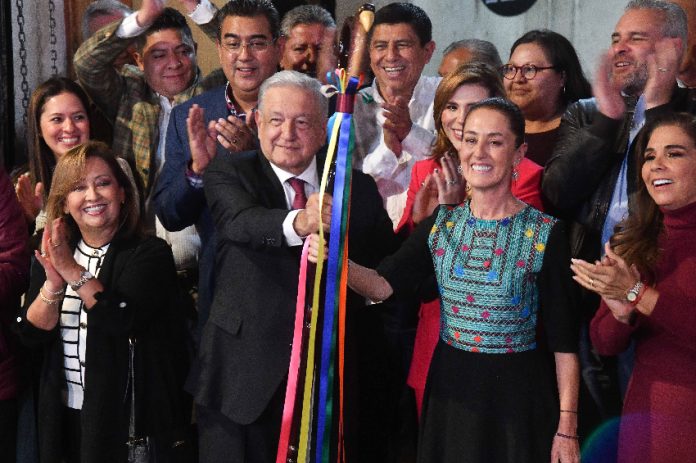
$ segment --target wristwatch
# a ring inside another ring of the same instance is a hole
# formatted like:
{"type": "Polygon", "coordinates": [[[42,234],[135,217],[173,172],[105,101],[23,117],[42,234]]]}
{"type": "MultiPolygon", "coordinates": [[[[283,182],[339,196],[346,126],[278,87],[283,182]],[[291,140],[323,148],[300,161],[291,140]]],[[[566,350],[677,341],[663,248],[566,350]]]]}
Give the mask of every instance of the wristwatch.
{"type": "Polygon", "coordinates": [[[636,305],[638,301],[638,297],[641,292],[643,288],[644,284],[640,279],[632,288],[627,291],[626,295],[626,299],[631,305],[636,305]]]}
{"type": "Polygon", "coordinates": [[[91,279],[95,278],[93,274],[91,274],[88,270],[84,269],[80,274],[79,280],[68,283],[72,290],[76,292],[85,284],[91,279]]]}

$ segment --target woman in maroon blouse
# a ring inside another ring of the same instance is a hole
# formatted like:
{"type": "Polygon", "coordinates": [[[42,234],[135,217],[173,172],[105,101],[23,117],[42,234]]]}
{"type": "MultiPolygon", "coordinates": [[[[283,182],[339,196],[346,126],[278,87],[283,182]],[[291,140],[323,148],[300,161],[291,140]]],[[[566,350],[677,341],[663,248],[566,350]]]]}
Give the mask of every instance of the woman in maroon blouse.
{"type": "Polygon", "coordinates": [[[696,431],[696,289],[692,278],[696,271],[696,147],[696,117],[686,114],[669,114],[654,121],[646,130],[638,145],[644,155],[638,158],[637,170],[642,176],[634,206],[628,219],[620,225],[606,248],[607,254],[601,262],[593,264],[577,260],[573,260],[574,279],[583,286],[598,293],[603,302],[591,323],[591,340],[599,353],[613,356],[626,349],[631,339],[636,340],[635,365],[625,399],[619,435],[619,462],[696,462],[696,453],[693,442],[696,431]]]}

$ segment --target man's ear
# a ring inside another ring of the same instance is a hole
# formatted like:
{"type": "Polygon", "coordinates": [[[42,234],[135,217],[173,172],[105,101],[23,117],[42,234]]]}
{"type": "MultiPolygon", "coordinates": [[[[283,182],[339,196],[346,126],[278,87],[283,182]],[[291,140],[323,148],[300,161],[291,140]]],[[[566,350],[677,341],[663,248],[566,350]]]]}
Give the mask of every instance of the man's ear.
{"type": "Polygon", "coordinates": [[[135,60],[136,64],[141,71],[144,71],[144,57],[141,53],[141,52],[136,49],[136,50],[133,51],[133,56],[135,60]]]}
{"type": "Polygon", "coordinates": [[[431,40],[431,41],[425,44],[424,48],[427,54],[427,58],[426,63],[428,63],[432,57],[433,54],[436,48],[436,46],[435,42],[431,40]]]}

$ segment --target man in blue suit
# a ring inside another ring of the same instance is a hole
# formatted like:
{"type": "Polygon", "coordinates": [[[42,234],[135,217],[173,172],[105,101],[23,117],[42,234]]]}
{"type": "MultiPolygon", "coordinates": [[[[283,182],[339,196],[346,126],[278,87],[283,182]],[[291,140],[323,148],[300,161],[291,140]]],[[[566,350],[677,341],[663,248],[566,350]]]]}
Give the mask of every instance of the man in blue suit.
{"type": "Polygon", "coordinates": [[[199,317],[198,333],[207,319],[212,299],[215,240],[213,226],[204,194],[202,177],[209,163],[218,153],[239,152],[255,148],[258,142],[253,127],[259,89],[264,80],[276,72],[281,52],[278,44],[279,28],[278,13],[270,0],[230,0],[216,15],[219,30],[217,42],[218,55],[227,83],[176,106],[171,113],[166,140],[165,163],[154,190],[153,199],[156,214],[167,230],[179,230],[195,224],[201,239],[200,272],[198,304],[199,317]],[[208,135],[206,149],[192,155],[186,119],[206,123],[208,135]]]}

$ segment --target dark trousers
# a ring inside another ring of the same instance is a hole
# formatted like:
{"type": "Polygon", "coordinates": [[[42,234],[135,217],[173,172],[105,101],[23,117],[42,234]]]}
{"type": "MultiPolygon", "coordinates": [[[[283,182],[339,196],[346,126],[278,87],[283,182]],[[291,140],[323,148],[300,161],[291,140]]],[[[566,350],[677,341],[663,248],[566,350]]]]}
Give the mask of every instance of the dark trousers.
{"type": "Polygon", "coordinates": [[[284,381],[274,395],[262,415],[254,422],[248,425],[236,423],[218,411],[196,404],[196,412],[199,435],[199,463],[273,463],[276,458],[284,401],[286,384],[284,381]]]}
{"type": "Polygon", "coordinates": [[[15,460],[17,441],[17,430],[18,408],[16,399],[9,399],[5,400],[0,400],[0,454],[2,458],[6,458],[8,462],[14,462],[15,460]]]}

